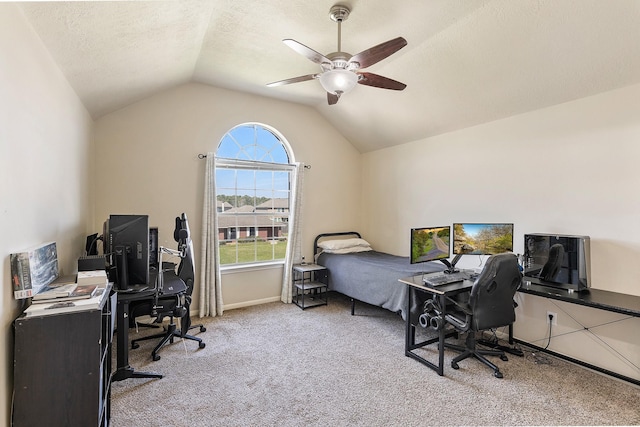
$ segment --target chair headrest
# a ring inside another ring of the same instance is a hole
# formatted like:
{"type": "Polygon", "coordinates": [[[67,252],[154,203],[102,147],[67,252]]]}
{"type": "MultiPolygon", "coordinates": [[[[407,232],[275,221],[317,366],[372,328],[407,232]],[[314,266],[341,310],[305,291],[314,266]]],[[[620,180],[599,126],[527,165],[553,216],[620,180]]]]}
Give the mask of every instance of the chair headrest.
{"type": "Polygon", "coordinates": [[[183,214],[175,219],[174,240],[177,242],[185,242],[190,236],[190,234],[186,214],[182,213],[183,214]]]}
{"type": "MultiPolygon", "coordinates": [[[[497,282],[501,282],[505,281],[509,283],[509,288],[519,286],[522,276],[519,269],[516,255],[511,253],[494,254],[487,260],[483,269],[476,281],[478,288],[482,286],[489,288],[496,288],[497,282]]],[[[477,292],[476,285],[471,293],[477,292]]],[[[493,291],[493,289],[488,290],[493,291]]]]}

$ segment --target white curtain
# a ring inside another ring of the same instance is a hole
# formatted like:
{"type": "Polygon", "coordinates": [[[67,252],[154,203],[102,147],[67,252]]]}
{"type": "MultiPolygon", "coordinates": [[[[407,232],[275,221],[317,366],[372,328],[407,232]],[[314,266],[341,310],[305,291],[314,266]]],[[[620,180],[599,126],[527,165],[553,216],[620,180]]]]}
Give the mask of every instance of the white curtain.
{"type": "Polygon", "coordinates": [[[292,268],[294,263],[300,263],[302,260],[302,242],[301,233],[302,231],[301,216],[303,201],[302,193],[304,172],[305,168],[303,163],[297,163],[292,178],[292,188],[290,202],[291,208],[289,218],[289,239],[288,237],[286,256],[284,266],[281,296],[281,301],[285,303],[292,303],[292,268]]]}
{"type": "Polygon", "coordinates": [[[223,315],[223,305],[221,289],[221,282],[220,267],[218,253],[218,225],[217,204],[215,190],[215,158],[214,153],[209,152],[206,157],[206,164],[204,197],[203,210],[201,264],[199,317],[223,315]]]}

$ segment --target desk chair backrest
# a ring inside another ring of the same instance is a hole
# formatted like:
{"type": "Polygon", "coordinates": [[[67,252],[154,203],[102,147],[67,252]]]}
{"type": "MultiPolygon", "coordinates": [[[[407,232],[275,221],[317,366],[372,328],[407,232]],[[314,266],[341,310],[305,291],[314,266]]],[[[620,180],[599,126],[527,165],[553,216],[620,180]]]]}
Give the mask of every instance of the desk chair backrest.
{"type": "Polygon", "coordinates": [[[187,288],[185,292],[183,307],[185,309],[181,317],[181,334],[186,334],[191,325],[190,312],[190,307],[194,285],[195,275],[195,267],[193,257],[193,243],[190,236],[190,231],[186,214],[182,213],[175,221],[176,225],[174,232],[174,238],[178,243],[178,249],[181,253],[181,261],[178,267],[177,274],[179,278],[183,280],[187,288]]]}
{"type": "Polygon", "coordinates": [[[186,214],[183,213],[180,217],[176,217],[176,226],[174,232],[174,238],[178,244],[178,250],[182,253],[181,257],[181,261],[178,267],[177,275],[184,281],[187,287],[187,295],[191,296],[193,291],[195,276],[195,267],[193,257],[193,243],[191,239],[189,226],[186,214]]]}
{"type": "Polygon", "coordinates": [[[521,283],[522,276],[519,269],[516,256],[510,252],[491,256],[486,262],[483,270],[472,287],[469,302],[472,312],[472,329],[478,331],[509,325],[515,321],[514,295],[521,283]]]}

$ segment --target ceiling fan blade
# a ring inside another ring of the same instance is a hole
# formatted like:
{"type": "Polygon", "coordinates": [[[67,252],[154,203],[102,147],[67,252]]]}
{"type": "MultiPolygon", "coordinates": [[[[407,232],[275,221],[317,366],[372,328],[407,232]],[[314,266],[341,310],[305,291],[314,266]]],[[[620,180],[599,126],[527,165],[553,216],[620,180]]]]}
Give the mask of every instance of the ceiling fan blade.
{"type": "Polygon", "coordinates": [[[274,82],[266,84],[268,85],[266,86],[273,87],[278,86],[305,81],[312,80],[318,77],[318,74],[309,74],[311,75],[306,75],[287,79],[274,82]]]}
{"type": "Polygon", "coordinates": [[[284,39],[283,42],[292,49],[298,53],[304,56],[313,62],[319,64],[327,63],[331,64],[333,62],[323,55],[316,51],[292,39],[284,39]]]}
{"type": "Polygon", "coordinates": [[[333,105],[337,103],[339,99],[339,95],[334,94],[330,92],[327,92],[327,96],[328,102],[329,105],[333,105]]]}
{"type": "Polygon", "coordinates": [[[386,58],[407,45],[407,41],[402,37],[398,37],[361,52],[351,57],[349,63],[357,62],[359,64],[359,68],[366,68],[386,58]]]}
{"type": "Polygon", "coordinates": [[[402,90],[406,88],[406,84],[397,81],[392,79],[375,74],[367,72],[358,73],[361,77],[358,81],[359,84],[361,84],[381,88],[395,90],[402,90]]]}

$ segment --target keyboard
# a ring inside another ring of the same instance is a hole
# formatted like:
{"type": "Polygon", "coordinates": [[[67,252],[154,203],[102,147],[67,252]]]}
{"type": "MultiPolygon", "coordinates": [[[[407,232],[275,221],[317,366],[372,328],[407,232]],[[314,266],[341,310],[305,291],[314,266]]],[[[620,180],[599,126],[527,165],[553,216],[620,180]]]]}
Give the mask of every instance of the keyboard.
{"type": "Polygon", "coordinates": [[[426,285],[431,286],[440,286],[466,280],[475,280],[477,274],[464,271],[458,271],[458,272],[447,274],[445,273],[424,275],[423,281],[426,285]]]}

